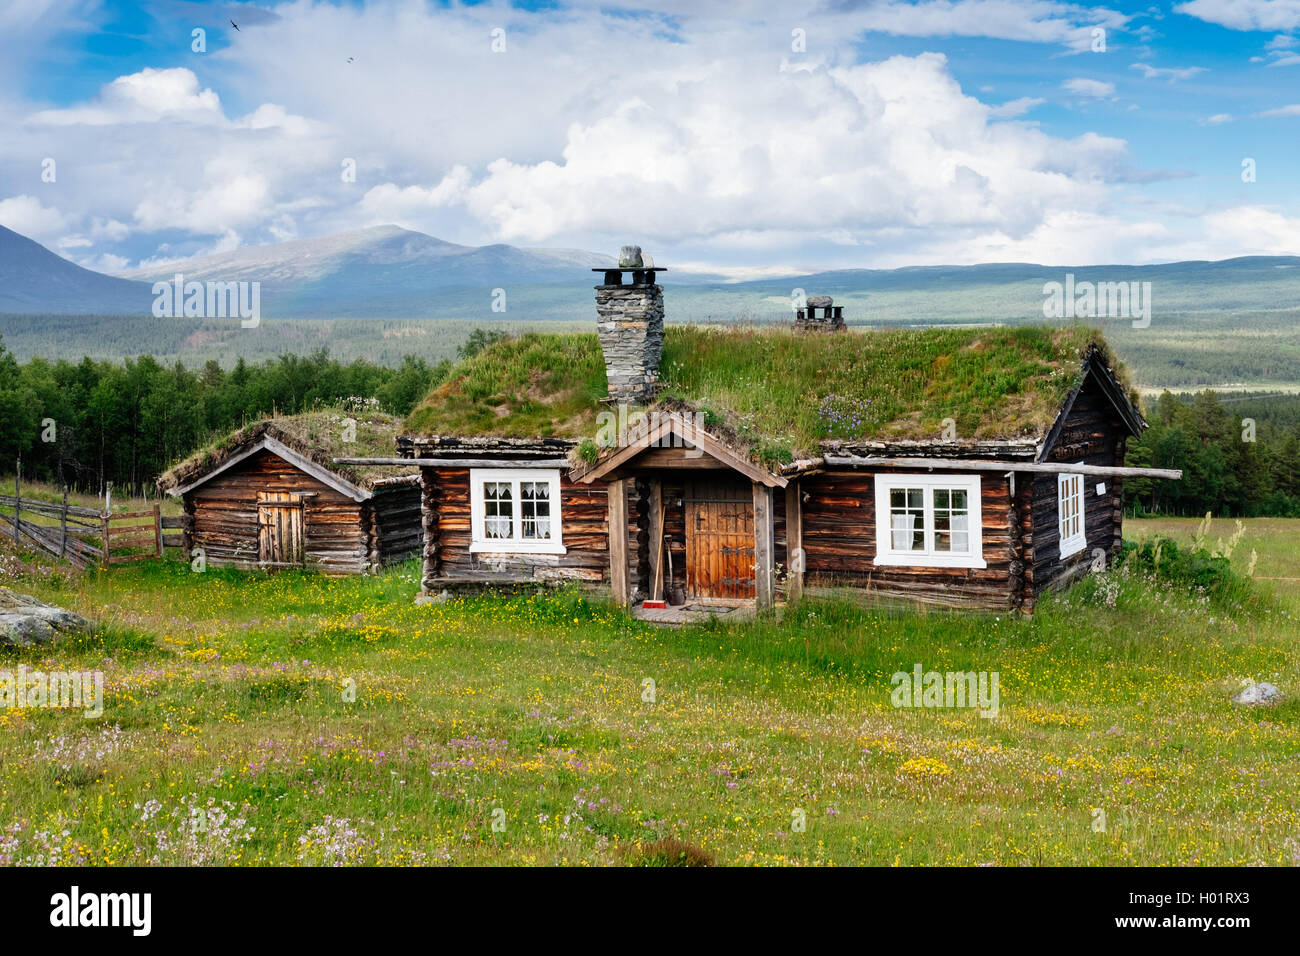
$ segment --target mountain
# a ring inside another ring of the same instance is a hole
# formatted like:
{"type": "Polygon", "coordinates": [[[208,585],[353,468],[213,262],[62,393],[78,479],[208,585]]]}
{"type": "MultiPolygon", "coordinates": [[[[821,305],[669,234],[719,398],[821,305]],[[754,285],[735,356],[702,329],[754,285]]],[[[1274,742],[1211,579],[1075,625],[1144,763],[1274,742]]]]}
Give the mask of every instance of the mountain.
{"type": "Polygon", "coordinates": [[[472,303],[489,314],[492,289],[506,288],[508,310],[510,290],[534,286],[555,286],[565,300],[571,290],[587,290],[595,283],[591,269],[614,264],[611,257],[579,250],[522,248],[501,244],[478,247],[460,245],[389,224],[327,236],[245,248],[127,273],[128,277],[150,281],[169,280],[181,272],[187,281],[260,281],[263,314],[274,317],[439,317],[472,303]]]}
{"type": "Polygon", "coordinates": [[[0,312],[51,313],[150,314],[153,298],[150,284],[109,276],[83,268],[53,253],[36,242],[0,225],[0,312]]]}

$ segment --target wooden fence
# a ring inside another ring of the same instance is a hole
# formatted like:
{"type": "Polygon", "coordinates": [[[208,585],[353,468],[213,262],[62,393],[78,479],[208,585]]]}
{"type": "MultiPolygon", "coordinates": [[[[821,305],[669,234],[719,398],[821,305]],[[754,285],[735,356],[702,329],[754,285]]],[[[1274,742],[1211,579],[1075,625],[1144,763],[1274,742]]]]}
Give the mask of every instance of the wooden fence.
{"type": "Polygon", "coordinates": [[[70,505],[65,500],[60,504],[0,494],[0,509],[12,509],[12,514],[0,510],[0,532],[12,537],[15,542],[31,544],[80,568],[127,563],[162,556],[166,547],[185,547],[185,534],[164,534],[165,530],[185,530],[185,516],[162,516],[158,504],[145,511],[111,513],[92,508],[70,505]],[[47,519],[44,523],[33,520],[37,517],[47,519]]]}

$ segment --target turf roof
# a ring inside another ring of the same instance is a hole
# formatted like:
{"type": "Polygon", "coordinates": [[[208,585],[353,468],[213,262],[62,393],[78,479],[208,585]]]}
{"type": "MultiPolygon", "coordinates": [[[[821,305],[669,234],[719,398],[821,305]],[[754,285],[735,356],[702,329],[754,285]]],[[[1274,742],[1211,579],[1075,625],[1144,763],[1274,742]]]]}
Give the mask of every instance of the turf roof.
{"type": "Polygon", "coordinates": [[[228,434],[175,465],[159,478],[158,485],[164,491],[188,484],[229,459],[264,436],[272,437],[307,458],[360,488],[370,489],[377,480],[396,477],[401,471],[387,466],[347,466],[333,463],[334,457],[394,457],[399,418],[378,412],[350,412],[339,409],[321,409],[296,415],[264,419],[228,434]],[[344,441],[345,418],[356,422],[355,441],[344,441]]]}
{"type": "MultiPolygon", "coordinates": [[[[797,333],[788,328],[668,326],[661,365],[662,398],[691,406],[742,438],[765,461],[814,454],[823,440],[899,440],[937,437],[950,417],[961,439],[1037,438],[1046,434],[1081,373],[1081,359],[1088,346],[1097,344],[1126,389],[1130,387],[1097,330],[1077,325],[869,331],[822,334],[797,333]]],[[[593,438],[606,389],[604,363],[595,333],[551,335],[529,334],[494,344],[459,365],[409,416],[404,431],[411,435],[593,438]]]]}

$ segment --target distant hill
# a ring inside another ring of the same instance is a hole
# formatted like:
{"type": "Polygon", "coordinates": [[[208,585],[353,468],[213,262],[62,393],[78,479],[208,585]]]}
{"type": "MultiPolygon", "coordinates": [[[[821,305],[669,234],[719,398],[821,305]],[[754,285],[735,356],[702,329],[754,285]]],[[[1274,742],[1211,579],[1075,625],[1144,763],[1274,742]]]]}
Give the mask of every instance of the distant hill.
{"type": "Polygon", "coordinates": [[[438,317],[445,313],[447,292],[455,304],[464,301],[490,307],[491,289],[506,288],[508,309],[510,292],[524,286],[556,286],[568,290],[587,290],[595,283],[591,269],[614,264],[611,257],[580,250],[522,248],[501,244],[478,247],[459,245],[390,224],[320,237],[245,248],[128,273],[127,277],[152,281],[169,279],[181,271],[187,280],[260,281],[263,314],[275,317],[438,317]]]}
{"type": "Polygon", "coordinates": [[[36,242],[0,225],[0,312],[19,313],[96,313],[149,314],[153,300],[150,284],[109,276],[80,267],[48,250],[36,242]]]}

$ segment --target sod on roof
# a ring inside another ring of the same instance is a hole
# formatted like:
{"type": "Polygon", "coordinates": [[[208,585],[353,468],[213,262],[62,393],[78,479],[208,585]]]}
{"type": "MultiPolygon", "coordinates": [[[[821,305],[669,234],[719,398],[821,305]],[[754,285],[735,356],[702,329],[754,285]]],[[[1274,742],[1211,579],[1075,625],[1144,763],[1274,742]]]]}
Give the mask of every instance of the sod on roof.
{"type": "MultiPolygon", "coordinates": [[[[833,335],[804,334],[783,328],[668,326],[661,368],[662,398],[683,401],[738,435],[761,460],[775,461],[815,454],[823,440],[937,438],[950,417],[961,439],[1011,439],[1044,435],[1079,378],[1082,354],[1089,344],[1099,344],[1122,382],[1126,381],[1097,330],[1077,325],[847,332],[833,335]]],[[[463,363],[410,414],[404,431],[412,435],[595,438],[606,385],[602,353],[595,334],[529,335],[496,343],[463,363]]]]}
{"type": "Polygon", "coordinates": [[[369,488],[376,480],[395,477],[404,473],[400,468],[377,466],[351,466],[334,464],[334,457],[394,457],[399,418],[378,412],[350,412],[340,409],[319,409],[310,412],[262,420],[230,433],[190,456],[163,474],[157,483],[164,490],[188,484],[222,463],[248,445],[268,435],[361,488],[369,488]],[[345,419],[355,420],[355,440],[346,442],[345,419]]]}

